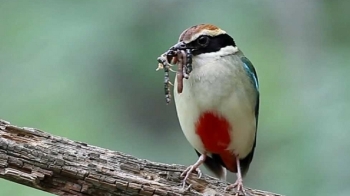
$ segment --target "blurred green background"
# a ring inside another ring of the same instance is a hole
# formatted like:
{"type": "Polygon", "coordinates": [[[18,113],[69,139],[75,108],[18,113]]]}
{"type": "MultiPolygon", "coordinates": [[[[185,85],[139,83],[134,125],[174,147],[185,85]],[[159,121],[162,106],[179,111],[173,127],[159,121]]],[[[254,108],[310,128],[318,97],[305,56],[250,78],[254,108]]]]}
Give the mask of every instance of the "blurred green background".
{"type": "MultiPolygon", "coordinates": [[[[163,89],[163,72],[156,72],[156,58],[178,40],[179,34],[188,27],[200,23],[212,23],[218,25],[235,38],[236,42],[256,67],[260,81],[261,101],[257,147],[255,156],[245,181],[245,186],[294,196],[327,195],[350,196],[350,154],[350,120],[349,60],[350,28],[349,11],[350,1],[301,0],[287,1],[270,0],[262,1],[183,1],[139,0],[89,1],[85,0],[65,1],[38,1],[0,0],[0,118],[17,125],[38,128],[60,136],[119,151],[155,161],[188,165],[193,163],[198,157],[183,135],[178,122],[173,101],[169,106],[165,105],[163,89]]],[[[32,196],[45,196],[49,194],[0,179],[0,195],[32,196]]],[[[236,175],[231,175],[229,179],[233,183],[236,175]]]]}

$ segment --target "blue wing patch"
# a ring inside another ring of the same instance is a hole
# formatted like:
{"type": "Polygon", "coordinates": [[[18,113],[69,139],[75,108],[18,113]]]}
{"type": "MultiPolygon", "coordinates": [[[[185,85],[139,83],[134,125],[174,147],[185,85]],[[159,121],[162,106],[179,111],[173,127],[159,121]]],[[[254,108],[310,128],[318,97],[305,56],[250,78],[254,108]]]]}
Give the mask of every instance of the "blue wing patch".
{"type": "Polygon", "coordinates": [[[244,57],[241,58],[241,59],[244,65],[245,70],[246,70],[248,75],[251,79],[251,80],[255,87],[257,92],[257,100],[255,108],[256,124],[258,124],[259,106],[260,97],[259,88],[259,84],[257,74],[255,69],[253,65],[249,60],[248,58],[244,57]]]}
{"type": "Polygon", "coordinates": [[[244,67],[252,81],[255,86],[257,91],[259,90],[259,84],[257,76],[255,69],[253,65],[249,60],[248,58],[244,57],[241,58],[241,59],[244,65],[244,67]]]}
{"type": "Polygon", "coordinates": [[[257,130],[258,125],[259,107],[260,97],[259,88],[259,84],[257,74],[255,69],[253,65],[249,60],[249,59],[245,57],[241,57],[244,67],[250,79],[256,90],[256,100],[255,107],[256,133],[255,135],[253,147],[251,151],[244,159],[240,160],[241,166],[241,170],[244,174],[246,173],[253,158],[255,148],[256,144],[257,130]]]}

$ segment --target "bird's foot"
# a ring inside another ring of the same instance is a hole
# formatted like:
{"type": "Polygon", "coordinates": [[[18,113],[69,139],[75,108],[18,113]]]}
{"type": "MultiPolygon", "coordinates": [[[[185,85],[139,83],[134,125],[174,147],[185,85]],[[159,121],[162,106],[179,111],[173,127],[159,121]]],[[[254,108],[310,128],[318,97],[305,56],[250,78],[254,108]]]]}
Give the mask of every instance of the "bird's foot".
{"type": "Polygon", "coordinates": [[[188,167],[182,172],[180,176],[182,177],[185,176],[183,180],[182,188],[185,189],[186,183],[186,181],[192,172],[196,172],[198,174],[198,178],[201,178],[202,174],[202,173],[199,168],[199,167],[204,161],[206,156],[207,155],[203,154],[199,157],[198,161],[194,164],[188,167]]]}
{"type": "Polygon", "coordinates": [[[200,166],[196,166],[196,164],[195,164],[193,165],[192,165],[186,168],[187,169],[183,171],[185,172],[182,172],[180,176],[183,177],[184,177],[183,182],[183,189],[185,189],[186,183],[186,181],[191,173],[194,172],[196,172],[198,176],[198,178],[201,178],[202,174],[202,173],[198,167],[200,166]]]}
{"type": "Polygon", "coordinates": [[[201,179],[202,174],[201,170],[197,167],[196,169],[195,166],[196,165],[192,165],[188,167],[187,166],[186,170],[181,173],[182,178],[183,177],[185,176],[187,177],[190,173],[195,172],[197,173],[199,179],[200,177],[201,179]]]}
{"type": "Polygon", "coordinates": [[[229,191],[233,189],[234,188],[236,188],[236,195],[234,196],[239,196],[241,192],[242,193],[243,193],[244,196],[246,196],[247,195],[244,189],[242,177],[241,179],[237,179],[235,183],[230,185],[226,187],[225,191],[229,191]]]}

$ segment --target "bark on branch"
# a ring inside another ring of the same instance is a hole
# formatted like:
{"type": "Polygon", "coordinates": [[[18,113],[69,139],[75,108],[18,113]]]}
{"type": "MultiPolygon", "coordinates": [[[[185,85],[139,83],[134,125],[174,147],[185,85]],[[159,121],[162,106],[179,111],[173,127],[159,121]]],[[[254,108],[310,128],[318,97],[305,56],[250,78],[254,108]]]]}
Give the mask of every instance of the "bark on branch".
{"type": "MultiPolygon", "coordinates": [[[[181,190],[181,183],[180,172],[184,170],[186,166],[162,164],[136,158],[126,154],[105,149],[53,135],[33,128],[18,127],[0,119],[0,177],[11,181],[58,195],[99,196],[106,195],[110,196],[117,195],[165,195],[169,196],[178,195],[187,195],[191,196],[208,195],[232,195],[233,192],[225,193],[223,188],[227,186],[227,183],[205,175],[199,180],[194,173],[187,182],[193,186],[188,190],[181,190]]],[[[253,196],[279,196],[281,195],[247,188],[246,192],[253,196]]]]}

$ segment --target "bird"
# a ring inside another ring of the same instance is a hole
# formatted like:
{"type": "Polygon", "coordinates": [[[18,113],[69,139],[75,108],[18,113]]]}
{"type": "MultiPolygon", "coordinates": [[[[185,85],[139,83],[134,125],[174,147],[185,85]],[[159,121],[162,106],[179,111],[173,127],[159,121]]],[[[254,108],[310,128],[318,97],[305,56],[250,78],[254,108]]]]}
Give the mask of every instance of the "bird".
{"type": "MultiPolygon", "coordinates": [[[[243,184],[243,178],[246,174],[252,161],[256,144],[259,110],[259,101],[260,97],[258,77],[255,69],[252,63],[237,46],[235,41],[228,33],[217,26],[210,24],[198,24],[188,28],[181,33],[178,42],[192,51],[192,70],[188,79],[183,80],[183,89],[180,93],[174,87],[174,98],[176,111],[180,126],[187,140],[191,144],[199,158],[196,163],[188,167],[181,175],[184,176],[183,183],[184,188],[186,184],[186,180],[192,172],[198,172],[199,178],[201,175],[199,168],[202,164],[217,177],[226,181],[227,171],[236,173],[237,179],[234,183],[227,186],[225,190],[230,190],[236,187],[237,192],[245,192],[243,184]]],[[[176,78],[173,86],[179,85],[176,78]]]]}

